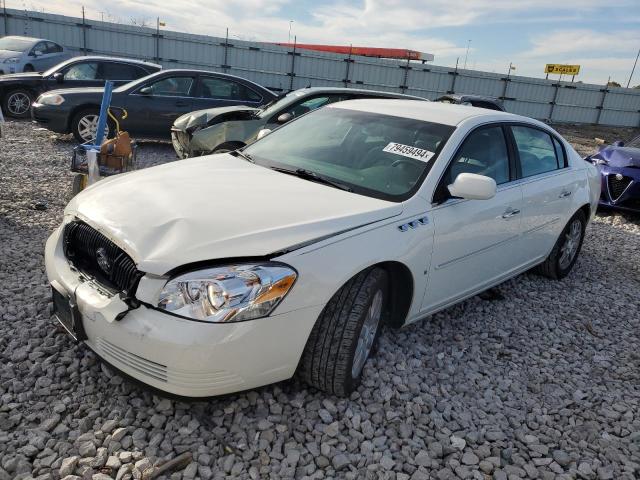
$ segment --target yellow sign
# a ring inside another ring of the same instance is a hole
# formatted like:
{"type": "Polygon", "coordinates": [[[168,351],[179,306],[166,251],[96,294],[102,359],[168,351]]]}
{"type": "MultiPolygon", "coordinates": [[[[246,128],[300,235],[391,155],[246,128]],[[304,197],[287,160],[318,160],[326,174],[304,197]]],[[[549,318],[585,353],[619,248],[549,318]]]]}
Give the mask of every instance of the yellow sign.
{"type": "Polygon", "coordinates": [[[580,70],[580,65],[573,65],[551,64],[546,64],[545,69],[545,73],[557,74],[574,75],[578,75],[580,70]]]}

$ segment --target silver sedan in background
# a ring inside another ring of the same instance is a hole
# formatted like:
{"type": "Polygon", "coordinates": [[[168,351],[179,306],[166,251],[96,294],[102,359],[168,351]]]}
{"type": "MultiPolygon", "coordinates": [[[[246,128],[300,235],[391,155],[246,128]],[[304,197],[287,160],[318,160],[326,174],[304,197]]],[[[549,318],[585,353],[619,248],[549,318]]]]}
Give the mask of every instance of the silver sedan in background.
{"type": "Polygon", "coordinates": [[[71,57],[71,54],[62,46],[54,42],[48,40],[29,37],[17,36],[7,36],[0,39],[0,75],[7,74],[25,72],[43,71],[71,57]]]}

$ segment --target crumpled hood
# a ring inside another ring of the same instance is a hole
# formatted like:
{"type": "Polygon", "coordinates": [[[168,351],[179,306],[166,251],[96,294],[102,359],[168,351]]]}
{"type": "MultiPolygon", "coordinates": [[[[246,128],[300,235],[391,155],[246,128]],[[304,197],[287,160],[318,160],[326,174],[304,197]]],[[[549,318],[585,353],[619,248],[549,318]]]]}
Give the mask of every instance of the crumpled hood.
{"type": "Polygon", "coordinates": [[[65,214],[77,216],[109,237],[132,257],[141,271],[161,275],[177,267],[194,262],[228,258],[266,256],[292,247],[400,214],[402,210],[402,204],[370,198],[277,172],[226,154],[179,161],[105,179],[76,196],[66,208],[65,214]]]}
{"type": "Polygon", "coordinates": [[[238,105],[240,106],[234,106],[206,109],[196,111],[180,116],[174,123],[174,127],[181,130],[186,130],[193,127],[205,125],[217,116],[233,112],[245,111],[246,112],[253,112],[261,110],[257,108],[238,105]]]}
{"type": "Polygon", "coordinates": [[[598,158],[606,160],[610,166],[621,168],[628,167],[636,167],[640,168],[640,148],[624,147],[606,146],[590,158],[598,158]]]}

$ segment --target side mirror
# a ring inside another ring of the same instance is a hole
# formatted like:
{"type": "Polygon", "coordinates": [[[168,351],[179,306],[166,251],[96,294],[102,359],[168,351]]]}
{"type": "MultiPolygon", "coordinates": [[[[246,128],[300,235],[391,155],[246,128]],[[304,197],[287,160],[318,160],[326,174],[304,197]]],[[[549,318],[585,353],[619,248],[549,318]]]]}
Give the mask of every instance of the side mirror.
{"type": "Polygon", "coordinates": [[[152,95],[152,88],[148,86],[146,87],[144,87],[139,90],[139,93],[143,95],[152,95]]]}
{"type": "Polygon", "coordinates": [[[483,200],[487,200],[492,198],[496,195],[497,186],[495,180],[486,176],[470,173],[461,173],[456,178],[454,182],[447,187],[452,196],[466,199],[483,200]]]}
{"type": "Polygon", "coordinates": [[[285,123],[289,122],[292,118],[293,120],[293,116],[292,114],[287,112],[282,114],[277,117],[277,122],[282,124],[285,123]]]}
{"type": "Polygon", "coordinates": [[[266,129],[266,128],[260,130],[257,135],[257,140],[258,140],[268,135],[273,130],[269,129],[266,129]]]}
{"type": "Polygon", "coordinates": [[[618,141],[620,140],[613,142],[613,146],[618,147],[624,147],[625,143],[622,141],[618,141]]]}
{"type": "Polygon", "coordinates": [[[57,73],[54,73],[52,78],[58,83],[63,83],[64,79],[64,74],[60,72],[55,72],[57,73]]]}

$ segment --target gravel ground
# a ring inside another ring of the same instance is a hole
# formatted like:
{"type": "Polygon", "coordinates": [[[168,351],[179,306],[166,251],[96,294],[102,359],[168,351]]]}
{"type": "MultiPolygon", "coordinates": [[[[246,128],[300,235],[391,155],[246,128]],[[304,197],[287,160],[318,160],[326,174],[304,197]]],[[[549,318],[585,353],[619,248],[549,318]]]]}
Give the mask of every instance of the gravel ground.
{"type": "MultiPolygon", "coordinates": [[[[186,463],[165,478],[255,478],[526,479],[631,479],[640,477],[640,300],[640,217],[613,215],[599,216],[589,228],[581,257],[570,277],[557,283],[528,273],[501,285],[493,295],[480,295],[403,330],[384,332],[377,356],[366,364],[362,386],[348,399],[331,397],[307,388],[295,380],[206,402],[184,402],[157,396],[104,367],[87,347],[74,345],[49,317],[49,292],[43,266],[44,241],[59,221],[72,184],[68,167],[72,143],[26,123],[8,123],[0,150],[0,480],[33,478],[97,479],[151,478],[159,473],[153,467],[188,451],[186,463]]],[[[633,131],[567,127],[558,128],[586,154],[594,137],[631,136],[633,131]]],[[[141,164],[150,165],[174,158],[169,144],[149,142],[140,146],[141,164]]]]}

